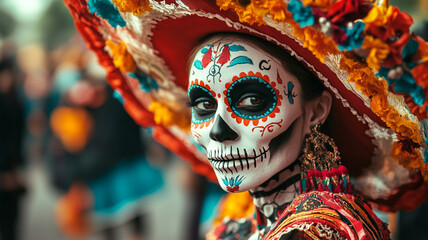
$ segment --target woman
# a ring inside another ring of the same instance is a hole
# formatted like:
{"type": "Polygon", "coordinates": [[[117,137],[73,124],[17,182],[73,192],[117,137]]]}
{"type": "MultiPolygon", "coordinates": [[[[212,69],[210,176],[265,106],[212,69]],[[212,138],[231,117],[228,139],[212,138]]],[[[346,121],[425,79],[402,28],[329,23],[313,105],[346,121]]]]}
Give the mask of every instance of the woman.
{"type": "MultiPolygon", "coordinates": [[[[263,236],[274,239],[274,237],[311,239],[312,236],[323,237],[320,228],[327,229],[338,238],[350,238],[363,232],[367,235],[376,232],[378,238],[387,239],[388,232],[367,205],[344,193],[347,189],[333,190],[334,182],[328,177],[324,178],[333,183],[323,185],[318,193],[312,192],[301,195],[300,176],[305,167],[300,168],[297,159],[301,154],[306,135],[322,137],[314,127],[324,123],[328,116],[332,102],[332,95],[322,88],[314,75],[288,54],[266,42],[243,35],[228,35],[218,34],[210,38],[198,47],[190,69],[188,94],[192,111],[192,124],[191,131],[196,143],[204,148],[221,186],[227,192],[249,191],[256,207],[256,226],[252,226],[252,218],[243,219],[238,222],[234,220],[226,221],[210,234],[209,239],[259,239],[263,236]],[[348,209],[345,204],[328,204],[336,198],[342,198],[352,204],[361,206],[371,214],[366,218],[357,211],[348,209]],[[346,222],[363,222],[367,227],[369,217],[375,224],[371,230],[354,226],[354,230],[344,228],[334,229],[341,224],[346,226],[346,222]],[[304,216],[305,220],[287,222],[287,219],[296,218],[297,214],[304,216]],[[352,213],[353,217],[341,215],[341,211],[352,213]],[[229,54],[229,61],[220,60],[229,54]],[[331,191],[338,194],[324,194],[331,191]],[[341,210],[328,211],[327,208],[341,210]],[[240,50],[231,51],[227,48],[240,50]],[[306,203],[311,204],[301,208],[306,203]],[[266,52],[262,48],[271,50],[266,52]]],[[[320,142],[304,148],[325,149],[317,153],[311,153],[320,158],[311,161],[321,166],[330,161],[337,165],[337,159],[329,159],[329,154],[334,154],[334,150],[327,150],[325,145],[320,142]]],[[[301,156],[300,162],[309,161],[307,152],[301,156]]],[[[329,167],[324,169],[329,176],[333,169],[329,167]]],[[[313,190],[319,190],[317,185],[313,190]]],[[[315,168],[319,173],[321,169],[315,168]]]]}
{"type": "Polygon", "coordinates": [[[380,209],[394,211],[398,209],[413,208],[427,199],[428,168],[423,156],[426,148],[424,122],[427,117],[425,91],[427,44],[409,32],[411,16],[381,1],[374,4],[361,0],[315,1],[243,1],[217,0],[149,1],[91,0],[87,1],[66,1],[80,31],[107,71],[109,81],[123,96],[128,113],[142,126],[152,126],[155,138],[176,153],[193,164],[195,171],[215,180],[228,192],[250,191],[256,206],[256,219],[230,220],[211,232],[210,237],[222,239],[262,238],[267,239],[320,238],[389,239],[386,227],[378,220],[361,196],[365,197],[380,209]],[[348,170],[359,188],[354,190],[348,176],[348,170]],[[188,98],[192,107],[192,115],[185,107],[188,98]],[[320,131],[320,125],[328,129],[328,136],[320,131]],[[185,66],[189,55],[191,67],[185,66]]]}

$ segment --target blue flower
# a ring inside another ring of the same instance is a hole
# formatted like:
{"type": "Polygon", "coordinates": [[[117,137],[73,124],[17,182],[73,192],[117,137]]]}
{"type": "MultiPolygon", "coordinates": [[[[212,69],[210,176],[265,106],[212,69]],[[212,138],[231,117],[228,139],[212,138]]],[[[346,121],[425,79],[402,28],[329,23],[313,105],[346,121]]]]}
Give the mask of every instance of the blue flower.
{"type": "Polygon", "coordinates": [[[312,8],[309,6],[305,7],[301,1],[297,0],[292,0],[288,3],[287,8],[287,10],[291,12],[293,15],[293,19],[297,22],[299,23],[300,27],[310,26],[314,24],[314,18],[312,8]]]}
{"type": "Polygon", "coordinates": [[[354,49],[357,49],[361,48],[364,39],[362,35],[363,31],[364,31],[365,25],[362,21],[357,21],[352,28],[347,28],[345,29],[347,37],[347,39],[344,45],[338,45],[339,50],[343,50],[344,49],[350,51],[354,49]]]}
{"type": "Polygon", "coordinates": [[[109,20],[108,21],[108,22],[112,27],[117,28],[117,26],[124,27],[126,26],[126,23],[115,6],[108,0],[89,0],[88,3],[90,13],[94,14],[95,13],[103,19],[109,20]]]}
{"type": "Polygon", "coordinates": [[[150,92],[152,88],[153,89],[158,89],[158,86],[155,80],[149,75],[142,72],[139,72],[139,74],[131,73],[130,72],[129,76],[138,80],[140,84],[140,88],[145,92],[150,92]]]}

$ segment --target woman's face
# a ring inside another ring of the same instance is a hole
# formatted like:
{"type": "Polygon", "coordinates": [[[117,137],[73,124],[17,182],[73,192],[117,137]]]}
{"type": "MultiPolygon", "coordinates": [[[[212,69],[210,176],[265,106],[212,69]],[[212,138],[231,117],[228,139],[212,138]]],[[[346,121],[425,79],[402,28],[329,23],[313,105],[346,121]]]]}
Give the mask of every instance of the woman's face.
{"type": "Polygon", "coordinates": [[[304,116],[301,86],[296,78],[283,68],[279,60],[244,39],[231,37],[225,38],[220,37],[212,39],[205,45],[198,48],[190,70],[188,94],[192,110],[191,132],[195,142],[205,148],[208,159],[212,166],[223,189],[229,192],[237,192],[253,189],[263,183],[275,174],[295,161],[301,150],[304,134],[304,116]]]}

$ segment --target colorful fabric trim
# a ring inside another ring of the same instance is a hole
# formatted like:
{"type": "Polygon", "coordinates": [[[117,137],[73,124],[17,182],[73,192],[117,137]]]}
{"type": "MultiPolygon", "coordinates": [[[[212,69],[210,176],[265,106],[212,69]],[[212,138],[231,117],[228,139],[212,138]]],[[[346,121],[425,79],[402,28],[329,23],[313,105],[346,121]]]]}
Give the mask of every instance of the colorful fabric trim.
{"type": "Polygon", "coordinates": [[[349,194],[336,194],[328,192],[313,192],[300,195],[294,200],[283,214],[283,218],[279,220],[277,225],[273,227],[268,235],[265,239],[279,239],[278,237],[292,229],[296,229],[295,224],[310,223],[314,223],[316,225],[302,231],[311,236],[311,239],[390,239],[386,224],[376,217],[370,207],[359,198],[349,194]],[[316,228],[318,224],[322,225],[324,229],[336,230],[327,235],[337,234],[337,237],[323,238],[325,233],[316,228]]]}
{"type": "MultiPolygon", "coordinates": [[[[373,212],[369,206],[360,198],[350,194],[313,191],[298,196],[293,201],[282,213],[275,226],[270,229],[267,233],[259,236],[261,239],[266,240],[290,239],[385,239],[390,239],[387,227],[373,212]]],[[[246,239],[253,234],[260,234],[262,231],[256,233],[256,221],[249,218],[245,218],[240,220],[235,218],[226,218],[226,220],[215,227],[208,235],[207,239],[246,239]],[[247,226],[250,222],[253,226],[247,226]]]]}

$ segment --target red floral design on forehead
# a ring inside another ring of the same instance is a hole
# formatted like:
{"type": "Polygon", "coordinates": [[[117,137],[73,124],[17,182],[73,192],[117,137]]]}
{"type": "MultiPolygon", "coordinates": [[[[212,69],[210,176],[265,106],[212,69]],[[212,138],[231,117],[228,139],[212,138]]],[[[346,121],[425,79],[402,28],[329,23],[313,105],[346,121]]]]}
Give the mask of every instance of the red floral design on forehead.
{"type": "MultiPolygon", "coordinates": [[[[249,73],[241,72],[238,76],[234,76],[231,82],[225,84],[226,91],[225,89],[223,93],[225,97],[224,101],[227,107],[226,110],[231,113],[232,118],[234,118],[238,124],[242,123],[247,126],[252,122],[254,126],[258,125],[260,121],[265,122],[270,118],[275,118],[276,114],[280,112],[279,105],[280,107],[283,97],[279,90],[276,87],[276,82],[272,81],[272,83],[267,75],[263,75],[259,72],[255,73],[251,71],[247,72],[249,73]],[[274,109],[267,115],[261,118],[253,119],[247,119],[237,115],[232,109],[229,102],[227,95],[228,90],[232,84],[240,79],[245,77],[256,77],[264,81],[272,87],[276,94],[277,98],[276,105],[274,109]]],[[[280,78],[278,73],[278,82],[283,82],[280,78]]]]}

